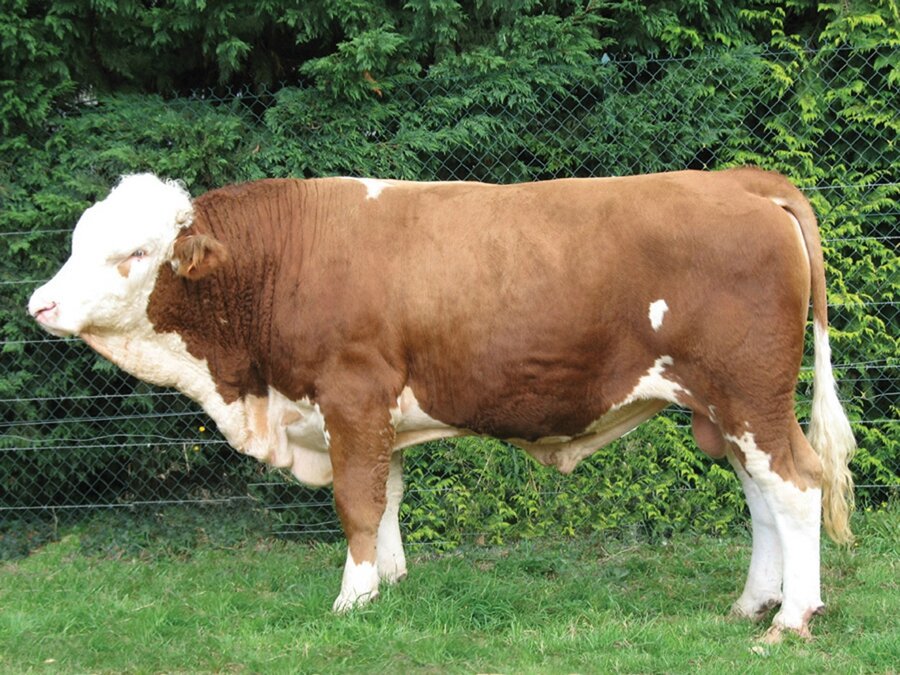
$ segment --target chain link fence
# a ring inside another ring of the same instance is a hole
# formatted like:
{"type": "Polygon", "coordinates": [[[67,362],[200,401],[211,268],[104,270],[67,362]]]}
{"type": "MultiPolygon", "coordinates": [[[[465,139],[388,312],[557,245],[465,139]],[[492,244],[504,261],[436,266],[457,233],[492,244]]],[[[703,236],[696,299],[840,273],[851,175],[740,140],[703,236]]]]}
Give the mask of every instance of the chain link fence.
{"type": "MultiPolygon", "coordinates": [[[[162,154],[188,143],[206,154],[201,172],[183,177],[192,189],[263,176],[349,174],[427,180],[479,180],[507,182],[569,176],[612,175],[754,163],[782,169],[803,188],[819,211],[829,265],[836,371],[866,452],[861,456],[859,500],[875,505],[897,494],[900,459],[896,453],[898,430],[897,277],[898,203],[896,119],[900,118],[900,98],[894,89],[871,92],[883,79],[876,66],[883,54],[838,50],[819,60],[816,54],[721,53],[676,60],[602,60],[592,67],[555,70],[537,85],[511,77],[430,78],[374,89],[367,100],[325,106],[305,87],[286,86],[276,91],[197,92],[190,96],[155,101],[145,126],[162,154]],[[865,119],[846,97],[872,94],[882,119],[865,119]],[[791,76],[783,87],[758,85],[780,69],[791,76]],[[176,117],[194,135],[186,139],[166,130],[176,117]],[[217,147],[226,147],[233,155],[216,159],[217,147]]],[[[201,410],[178,394],[139,383],[93,354],[77,340],[50,338],[31,325],[18,332],[6,326],[2,344],[0,447],[0,520],[9,528],[29,518],[65,522],[100,509],[158,509],[171,504],[217,507],[237,504],[266,509],[276,532],[321,537],[337,536],[340,530],[328,490],[308,489],[229,449],[201,410]]],[[[441,539],[441,530],[426,514],[436,493],[455,489],[437,481],[416,479],[429,471],[429,456],[459,454],[458,442],[446,441],[408,452],[412,467],[402,517],[425,531],[420,540],[441,539]]],[[[9,256],[22,247],[51,242],[60,263],[67,257],[70,226],[19,231],[8,221],[0,235],[9,256]]],[[[2,271],[2,316],[21,316],[29,293],[44,280],[42,272],[2,271]]],[[[116,102],[82,96],[78,122],[114,133],[115,118],[101,116],[116,102]]],[[[528,458],[491,443],[483,465],[463,469],[489,473],[501,462],[513,462],[516,470],[534,470],[528,458]]],[[[112,148],[98,153],[92,166],[99,184],[130,161],[124,150],[112,148]]],[[[556,488],[537,487],[537,500],[561,500],[567,485],[562,479],[556,488]]],[[[801,415],[808,409],[810,372],[804,367],[798,398],[801,415]]],[[[593,519],[603,499],[593,496],[591,505],[565,508],[593,519]]],[[[470,514],[463,533],[476,535],[490,528],[470,514]]],[[[675,425],[687,439],[686,418],[675,411],[675,425]]],[[[692,479],[672,486],[687,493],[698,488],[692,479]]],[[[455,501],[450,518],[471,493],[455,501]]]]}

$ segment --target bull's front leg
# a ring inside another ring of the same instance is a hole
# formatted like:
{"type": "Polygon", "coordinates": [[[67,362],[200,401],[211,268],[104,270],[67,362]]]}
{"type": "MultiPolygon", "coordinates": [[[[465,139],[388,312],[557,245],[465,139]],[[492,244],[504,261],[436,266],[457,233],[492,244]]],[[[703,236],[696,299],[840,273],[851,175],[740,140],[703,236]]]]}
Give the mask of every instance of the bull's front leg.
{"type": "MultiPolygon", "coordinates": [[[[334,603],[334,611],[343,612],[371,601],[378,595],[379,579],[379,563],[388,564],[388,557],[382,562],[378,549],[379,541],[385,541],[385,549],[399,544],[399,526],[388,522],[382,525],[383,519],[396,520],[396,515],[386,511],[388,504],[388,488],[391,472],[394,431],[387,418],[377,421],[381,416],[362,417],[358,412],[349,417],[339,413],[326,416],[330,440],[329,450],[332,462],[335,505],[347,539],[348,549],[340,593],[334,603]]],[[[406,571],[401,548],[399,561],[395,555],[389,556],[395,572],[384,576],[396,579],[401,568],[406,571]]]]}

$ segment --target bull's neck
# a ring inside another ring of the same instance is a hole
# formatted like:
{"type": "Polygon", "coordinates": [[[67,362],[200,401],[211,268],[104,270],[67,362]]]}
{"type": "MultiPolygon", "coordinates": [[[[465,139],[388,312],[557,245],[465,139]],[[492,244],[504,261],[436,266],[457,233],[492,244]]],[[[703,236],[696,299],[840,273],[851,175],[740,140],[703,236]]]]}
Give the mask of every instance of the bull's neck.
{"type": "Polygon", "coordinates": [[[204,406],[217,395],[206,364],[189,353],[183,340],[175,333],[157,333],[151,329],[144,331],[134,331],[126,335],[88,331],[79,335],[92,349],[138,379],[160,386],[175,388],[204,406]]]}
{"type": "Polygon", "coordinates": [[[225,401],[212,375],[208,363],[190,354],[184,342],[177,333],[161,333],[150,329],[131,332],[127,335],[86,332],[79,335],[85,342],[102,356],[141,380],[160,386],[175,388],[202,406],[231,444],[239,450],[248,445],[247,426],[242,406],[235,406],[225,401]]]}

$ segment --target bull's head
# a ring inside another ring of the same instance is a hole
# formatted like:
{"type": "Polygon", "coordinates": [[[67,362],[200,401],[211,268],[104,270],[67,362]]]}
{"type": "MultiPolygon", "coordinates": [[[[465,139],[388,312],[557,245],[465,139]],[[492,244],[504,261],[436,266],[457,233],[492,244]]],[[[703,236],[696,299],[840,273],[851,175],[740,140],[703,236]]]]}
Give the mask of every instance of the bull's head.
{"type": "Polygon", "coordinates": [[[147,307],[160,267],[169,263],[179,275],[192,280],[203,277],[224,261],[227,255],[223,246],[210,237],[192,231],[193,210],[189,194],[178,182],[162,180],[151,174],[125,176],[106,198],[86,210],[74,228],[71,257],[53,278],[34,292],[28,306],[29,313],[49,332],[58,336],[100,333],[129,334],[147,326],[147,307]]]}

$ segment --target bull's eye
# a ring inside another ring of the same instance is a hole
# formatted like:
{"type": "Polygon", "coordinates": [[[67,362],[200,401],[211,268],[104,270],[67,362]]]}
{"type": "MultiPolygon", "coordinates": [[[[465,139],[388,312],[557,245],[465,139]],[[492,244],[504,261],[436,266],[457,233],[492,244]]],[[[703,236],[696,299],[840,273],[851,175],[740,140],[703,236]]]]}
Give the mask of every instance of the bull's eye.
{"type": "Polygon", "coordinates": [[[131,257],[136,258],[143,258],[146,254],[144,250],[142,249],[137,249],[132,253],[131,257]]]}

